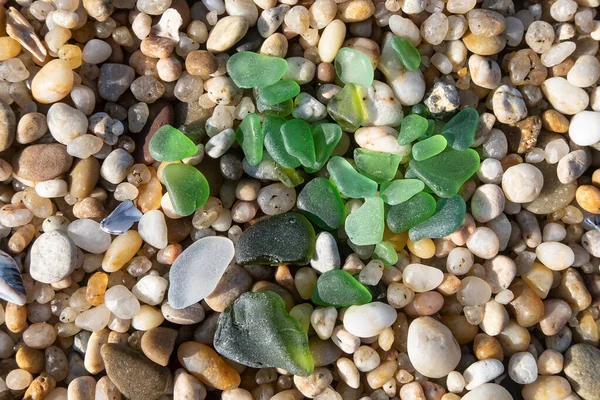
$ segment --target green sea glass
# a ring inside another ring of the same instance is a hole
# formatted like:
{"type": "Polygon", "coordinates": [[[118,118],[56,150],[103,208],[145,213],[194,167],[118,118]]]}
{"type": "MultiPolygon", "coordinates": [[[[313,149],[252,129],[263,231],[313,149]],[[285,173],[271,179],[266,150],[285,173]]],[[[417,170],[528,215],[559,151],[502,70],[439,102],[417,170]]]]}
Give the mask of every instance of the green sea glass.
{"type": "Polygon", "coordinates": [[[327,169],[331,179],[343,195],[353,198],[366,198],[375,196],[377,189],[377,183],[371,179],[362,175],[354,169],[350,163],[343,158],[338,156],[335,156],[330,159],[327,165],[327,169]]]}
{"type": "Polygon", "coordinates": [[[305,168],[308,173],[313,173],[320,170],[327,162],[333,151],[338,144],[342,136],[342,131],[339,125],[331,123],[323,123],[316,126],[313,130],[313,139],[315,147],[315,152],[316,160],[315,165],[309,168],[305,168]]]}
{"type": "Polygon", "coordinates": [[[412,149],[412,158],[418,161],[422,161],[432,157],[441,153],[447,146],[447,142],[444,136],[440,135],[435,135],[433,136],[413,144],[412,149]]]}
{"type": "Polygon", "coordinates": [[[426,220],[434,214],[436,207],[435,199],[429,194],[424,192],[422,192],[415,195],[405,202],[390,207],[387,216],[387,225],[391,231],[397,233],[406,231],[418,224],[426,220]]]}
{"type": "Polygon", "coordinates": [[[276,265],[284,263],[302,265],[308,264],[312,256],[316,239],[314,229],[311,223],[302,214],[290,212],[276,215],[260,220],[243,231],[238,240],[236,248],[236,261],[239,265],[256,264],[276,265]]]}
{"type": "Polygon", "coordinates": [[[260,97],[256,97],[256,104],[258,112],[268,116],[286,117],[292,114],[293,108],[293,100],[291,99],[285,101],[274,105],[267,105],[262,102],[260,97]]]}
{"type": "Polygon", "coordinates": [[[165,162],[178,161],[191,156],[197,153],[198,149],[192,140],[185,136],[182,132],[170,125],[162,125],[155,133],[150,140],[149,145],[149,150],[150,154],[156,161],[165,162]]]}
{"type": "Polygon", "coordinates": [[[390,242],[383,241],[377,244],[376,243],[373,254],[373,259],[377,259],[381,260],[384,264],[388,266],[396,264],[398,261],[398,254],[390,242]]]}
{"type": "Polygon", "coordinates": [[[365,200],[362,206],[346,217],[345,226],[345,231],[351,242],[357,245],[373,245],[378,243],[382,240],[385,227],[384,214],[384,204],[382,199],[378,197],[373,197],[365,200]]]}
{"type": "Polygon", "coordinates": [[[365,112],[360,92],[361,92],[358,86],[351,83],[344,85],[341,91],[334,96],[329,102],[327,106],[328,113],[340,126],[343,130],[352,132],[358,129],[362,124],[365,118],[365,112]]]}
{"type": "Polygon", "coordinates": [[[286,118],[269,116],[264,119],[262,127],[264,134],[264,145],[269,155],[279,164],[287,168],[296,168],[301,165],[300,161],[295,157],[288,153],[285,147],[281,130],[281,126],[286,122],[286,118]]]}
{"type": "Polygon", "coordinates": [[[479,115],[476,109],[471,107],[467,107],[460,111],[445,124],[442,129],[442,134],[446,139],[449,146],[456,150],[465,150],[469,148],[473,142],[479,122],[479,115]]]}
{"type": "Polygon", "coordinates": [[[463,222],[466,212],[466,206],[465,202],[461,196],[457,195],[447,199],[441,199],[437,202],[435,214],[428,219],[413,227],[409,231],[409,238],[414,242],[426,237],[433,238],[441,238],[449,235],[458,229],[463,222]]]}
{"type": "Polygon", "coordinates": [[[284,123],[281,127],[281,132],[285,148],[288,153],[289,154],[299,160],[303,166],[308,167],[314,166],[316,161],[315,146],[310,125],[305,121],[301,119],[293,119],[284,123]]]}
{"type": "Polygon", "coordinates": [[[287,70],[287,62],[282,58],[268,56],[252,52],[243,51],[234,54],[228,59],[226,67],[229,76],[238,87],[243,88],[260,88],[272,85],[279,81],[283,76],[287,70]]]}
{"type": "Polygon", "coordinates": [[[270,86],[263,87],[259,89],[259,96],[262,103],[268,106],[272,106],[294,98],[300,93],[300,87],[294,80],[281,80],[270,86]]]}
{"type": "MultiPolygon", "coordinates": [[[[410,170],[410,177],[416,177],[420,179],[439,196],[447,198],[455,195],[463,184],[478,171],[480,159],[477,152],[472,149],[461,151],[448,149],[435,156],[422,161],[412,160],[409,162],[410,170]]],[[[405,176],[409,177],[408,171],[405,176]]]]}
{"type": "Polygon", "coordinates": [[[202,173],[193,166],[186,164],[174,163],[166,166],[162,172],[162,177],[167,188],[171,202],[176,213],[182,216],[187,216],[192,214],[207,201],[210,191],[208,182],[202,173]]]}
{"type": "Polygon", "coordinates": [[[260,123],[260,118],[257,114],[249,113],[244,118],[236,131],[236,138],[242,149],[247,160],[250,165],[257,165],[262,160],[263,154],[264,135],[260,123]]]}
{"type": "Polygon", "coordinates": [[[399,59],[408,71],[413,71],[419,68],[421,61],[421,56],[418,50],[408,39],[401,37],[396,36],[392,40],[392,47],[399,59]]]}
{"type": "Polygon", "coordinates": [[[307,218],[321,229],[330,230],[334,230],[338,228],[343,224],[345,216],[344,204],[341,198],[340,194],[335,185],[325,178],[321,177],[317,177],[309,181],[299,193],[297,199],[297,207],[307,218]]]}
{"type": "Polygon", "coordinates": [[[411,114],[403,118],[400,133],[399,131],[398,142],[401,145],[407,145],[411,143],[416,140],[427,132],[429,125],[428,121],[424,118],[419,115],[415,114],[411,114]]]}
{"type": "Polygon", "coordinates": [[[369,150],[360,148],[356,148],[354,151],[354,160],[357,168],[360,173],[378,183],[386,182],[392,180],[395,176],[402,156],[396,154],[369,150]]]}
{"type": "Polygon", "coordinates": [[[396,205],[406,201],[423,190],[425,186],[423,182],[417,179],[401,179],[390,182],[385,182],[380,185],[380,196],[386,204],[392,205],[396,205]]]}
{"type": "Polygon", "coordinates": [[[347,84],[350,83],[366,87],[372,86],[374,75],[373,68],[369,59],[363,52],[347,47],[343,47],[338,52],[335,58],[334,64],[337,75],[342,82],[347,84]]]}
{"type": "Polygon", "coordinates": [[[316,304],[323,306],[344,307],[366,304],[371,302],[372,296],[368,289],[346,271],[335,269],[326,272],[319,276],[313,292],[311,300],[316,304]]]}
{"type": "Polygon", "coordinates": [[[281,368],[295,375],[306,376],[310,374],[314,367],[314,362],[309,349],[307,334],[295,319],[286,312],[284,303],[280,296],[272,292],[266,292],[258,293],[246,292],[239,297],[232,306],[226,309],[219,317],[214,338],[214,346],[218,353],[227,358],[243,365],[255,368],[281,368]]]}

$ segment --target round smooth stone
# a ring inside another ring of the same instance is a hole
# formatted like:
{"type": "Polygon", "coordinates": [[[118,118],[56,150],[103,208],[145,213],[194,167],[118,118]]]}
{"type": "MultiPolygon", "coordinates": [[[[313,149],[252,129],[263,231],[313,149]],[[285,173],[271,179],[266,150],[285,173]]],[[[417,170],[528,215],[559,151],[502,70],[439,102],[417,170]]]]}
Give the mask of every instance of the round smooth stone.
{"type": "Polygon", "coordinates": [[[483,399],[506,400],[512,400],[513,398],[509,392],[503,387],[497,384],[491,383],[486,383],[469,392],[464,396],[463,395],[462,400],[479,400],[483,399]]]}
{"type": "Polygon", "coordinates": [[[573,265],[575,259],[575,255],[572,249],[567,245],[557,242],[546,242],[539,245],[536,249],[536,255],[538,258],[545,266],[554,271],[561,271],[573,265]]]}
{"type": "Polygon", "coordinates": [[[67,234],[72,241],[80,248],[90,253],[99,254],[105,252],[108,248],[111,242],[111,235],[103,230],[101,228],[99,223],[90,219],[75,219],[69,226],[67,230],[67,234]]]}
{"type": "Polygon", "coordinates": [[[553,77],[546,80],[541,86],[541,90],[551,104],[554,109],[564,114],[570,115],[574,115],[586,109],[589,103],[589,96],[584,90],[573,85],[564,78],[560,77],[553,77]]]}
{"type": "Polygon", "coordinates": [[[350,333],[361,338],[373,337],[381,333],[384,329],[389,327],[393,324],[397,317],[397,313],[394,308],[385,303],[377,302],[367,304],[358,306],[351,306],[345,311],[343,320],[344,328],[350,333]]]}
{"type": "Polygon", "coordinates": [[[444,275],[442,271],[436,268],[420,264],[409,264],[405,269],[403,273],[403,283],[415,292],[426,292],[434,289],[438,287],[444,279],[444,275]]]}
{"type": "Polygon", "coordinates": [[[600,112],[590,111],[583,111],[573,116],[570,122],[569,129],[569,137],[574,143],[580,146],[587,146],[592,145],[600,141],[600,112]]]}
{"type": "Polygon", "coordinates": [[[166,222],[164,214],[159,210],[151,210],[142,216],[138,224],[138,232],[143,241],[156,248],[161,249],[166,247],[168,243],[168,235],[166,222]]]}
{"type": "Polygon", "coordinates": [[[511,167],[506,170],[502,178],[502,188],[507,199],[515,203],[523,203],[530,202],[536,199],[542,190],[544,183],[544,177],[540,170],[531,164],[523,163],[511,167]]]}

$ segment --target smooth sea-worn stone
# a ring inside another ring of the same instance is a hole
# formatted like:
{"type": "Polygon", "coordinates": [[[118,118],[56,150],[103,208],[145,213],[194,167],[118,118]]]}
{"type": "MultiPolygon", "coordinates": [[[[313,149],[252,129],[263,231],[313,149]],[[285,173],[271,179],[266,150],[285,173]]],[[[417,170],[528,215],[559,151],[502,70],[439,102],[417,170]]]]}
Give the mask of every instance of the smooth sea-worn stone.
{"type": "Polygon", "coordinates": [[[0,298],[20,306],[25,305],[26,299],[26,294],[19,268],[14,259],[8,254],[0,250],[0,298]]]}
{"type": "Polygon", "coordinates": [[[385,227],[384,214],[384,204],[382,199],[378,197],[372,197],[365,200],[361,207],[353,212],[346,218],[345,225],[345,231],[350,241],[356,245],[373,245],[378,243],[382,240],[385,227]]]}
{"type": "Polygon", "coordinates": [[[380,196],[384,201],[385,203],[393,206],[405,202],[423,190],[425,186],[423,182],[417,179],[400,179],[389,182],[385,182],[380,185],[380,196]]]}
{"type": "Polygon", "coordinates": [[[582,399],[587,400],[592,400],[596,398],[600,390],[600,384],[597,377],[600,372],[600,350],[595,347],[588,344],[580,343],[572,346],[566,351],[564,361],[564,372],[573,388],[582,399]]]}
{"type": "Polygon", "coordinates": [[[176,164],[168,164],[163,171],[163,179],[169,195],[174,210],[178,215],[185,216],[192,214],[207,201],[210,191],[209,185],[207,180],[199,170],[193,166],[186,164],[176,164]]]}
{"type": "Polygon", "coordinates": [[[368,57],[363,52],[347,47],[339,49],[334,62],[335,68],[338,78],[345,83],[351,83],[369,88],[373,82],[374,72],[368,57]]]}
{"type": "Polygon", "coordinates": [[[100,226],[103,231],[112,235],[121,235],[130,229],[133,224],[139,221],[143,215],[135,206],[131,200],[126,200],[118,205],[109,215],[100,222],[100,226]]]}
{"type": "Polygon", "coordinates": [[[101,66],[98,81],[98,89],[100,97],[108,101],[117,102],[120,96],[128,89],[135,78],[135,72],[133,68],[127,65],[107,63],[101,66]]]}
{"type": "Polygon", "coordinates": [[[429,218],[410,228],[409,233],[409,238],[414,242],[426,238],[442,238],[449,235],[457,230],[461,225],[464,219],[466,212],[466,204],[461,196],[455,195],[454,197],[441,199],[437,202],[434,214],[429,218]]]}
{"type": "Polygon", "coordinates": [[[350,163],[343,158],[338,156],[335,156],[330,159],[327,165],[327,169],[330,175],[330,178],[343,195],[353,198],[366,198],[373,197],[377,190],[377,183],[371,179],[364,176],[354,169],[350,163]]]}
{"type": "Polygon", "coordinates": [[[378,302],[373,302],[363,305],[355,305],[348,308],[344,311],[343,322],[344,328],[350,333],[360,338],[372,337],[378,335],[386,328],[392,326],[398,315],[395,309],[386,303],[378,302]]]}
{"type": "Polygon", "coordinates": [[[145,332],[141,340],[141,348],[143,352],[149,359],[158,364],[164,366],[168,366],[169,359],[175,345],[175,341],[177,337],[177,330],[165,327],[156,327],[145,332]]]}
{"type": "Polygon", "coordinates": [[[112,240],[109,233],[103,231],[99,223],[88,218],[74,220],[68,227],[67,234],[79,248],[94,254],[100,254],[107,250],[112,240]]]}
{"type": "Polygon", "coordinates": [[[460,151],[449,149],[436,156],[422,161],[411,160],[409,164],[412,177],[418,177],[440,197],[450,197],[458,193],[460,188],[470,177],[476,173],[479,167],[479,155],[472,149],[460,151]]]}
{"type": "Polygon", "coordinates": [[[317,236],[315,246],[315,251],[310,263],[312,268],[320,273],[324,273],[331,270],[340,268],[341,262],[337,243],[335,237],[330,233],[325,231],[319,233],[317,236]]]}
{"type": "Polygon", "coordinates": [[[600,112],[592,111],[582,111],[575,115],[571,120],[568,128],[569,132],[569,136],[574,143],[581,146],[587,146],[596,144],[600,139],[600,112]]]}
{"type": "Polygon", "coordinates": [[[168,243],[168,237],[167,226],[164,214],[159,210],[150,210],[140,218],[138,226],[138,232],[143,240],[155,248],[162,249],[166,247],[168,243]]]}
{"type": "Polygon", "coordinates": [[[442,128],[442,134],[446,139],[449,146],[456,150],[465,150],[469,148],[473,142],[477,128],[479,124],[479,115],[476,109],[468,107],[462,110],[449,120],[442,128]]]}
{"type": "Polygon", "coordinates": [[[399,59],[406,69],[410,71],[414,71],[418,69],[420,65],[421,61],[421,56],[419,52],[411,42],[411,41],[407,39],[402,37],[396,36],[391,40],[391,44],[394,51],[399,59]]]}
{"type": "Polygon", "coordinates": [[[102,346],[101,353],[106,369],[106,373],[113,384],[117,387],[119,391],[132,400],[152,400],[160,398],[167,390],[171,382],[171,374],[168,368],[160,366],[151,361],[139,352],[127,346],[109,343],[102,346]]]}
{"type": "Polygon", "coordinates": [[[266,56],[261,54],[250,52],[239,52],[230,57],[227,63],[227,72],[236,85],[241,88],[247,88],[264,87],[272,85],[279,81],[285,73],[288,67],[286,61],[282,58],[266,56]]]}
{"type": "Polygon", "coordinates": [[[326,272],[319,276],[318,280],[312,295],[312,301],[316,304],[324,306],[343,307],[366,304],[370,302],[372,298],[371,294],[366,287],[346,271],[335,269],[326,272]]]}
{"type": "Polygon", "coordinates": [[[213,52],[213,53],[227,51],[246,35],[249,27],[247,20],[241,16],[227,16],[218,19],[217,23],[210,32],[206,45],[207,50],[213,52]]]}
{"type": "Polygon", "coordinates": [[[410,324],[408,330],[407,341],[408,355],[412,364],[419,373],[431,378],[440,378],[445,376],[457,367],[461,357],[461,353],[459,345],[449,329],[440,322],[429,317],[419,317],[410,324]]]}
{"type": "Polygon", "coordinates": [[[0,151],[6,150],[12,143],[14,139],[17,128],[17,123],[15,115],[11,108],[4,100],[0,100],[0,151]]]}
{"type": "Polygon", "coordinates": [[[309,263],[314,250],[315,234],[314,229],[308,220],[299,213],[284,213],[260,220],[241,233],[237,242],[236,253],[236,262],[241,265],[252,264],[278,265],[282,263],[303,265],[309,263]]]}
{"type": "Polygon", "coordinates": [[[506,400],[512,400],[513,398],[511,394],[504,387],[494,383],[485,383],[470,391],[466,395],[461,398],[464,400],[479,400],[483,399],[506,400]]]}
{"type": "Polygon", "coordinates": [[[263,157],[263,153],[264,133],[260,125],[260,119],[258,115],[253,113],[250,113],[246,115],[236,131],[236,139],[241,146],[247,161],[251,165],[255,165],[259,164],[263,157]]]}
{"type": "Polygon", "coordinates": [[[575,181],[568,184],[562,184],[557,176],[557,164],[550,164],[542,162],[535,165],[542,173],[544,180],[544,186],[536,199],[529,203],[522,204],[525,209],[535,214],[549,214],[565,207],[575,198],[577,188],[577,184],[575,181]]]}
{"type": "Polygon", "coordinates": [[[402,158],[400,155],[384,152],[380,152],[357,148],[354,151],[354,160],[357,168],[360,173],[378,183],[386,182],[392,180],[396,175],[399,164],[402,158]]]}
{"type": "Polygon", "coordinates": [[[298,208],[309,220],[322,229],[330,230],[334,230],[338,228],[343,224],[345,216],[344,204],[341,198],[340,194],[335,185],[325,178],[321,177],[317,177],[307,183],[298,195],[296,204],[298,208]]]}
{"type": "Polygon", "coordinates": [[[234,254],[234,247],[232,241],[226,238],[214,236],[216,237],[206,237],[198,240],[182,252],[172,265],[169,274],[169,281],[168,302],[174,309],[182,309],[198,302],[213,292],[227,267],[233,258],[234,254]]]}
{"type": "Polygon", "coordinates": [[[195,144],[179,130],[169,125],[162,125],[154,134],[150,140],[149,145],[149,151],[151,156],[157,161],[165,162],[182,160],[184,158],[193,156],[198,150],[195,144]]]}
{"type": "Polygon", "coordinates": [[[245,293],[235,302],[233,306],[220,315],[214,341],[215,348],[219,353],[236,362],[255,368],[264,368],[271,367],[282,368],[293,374],[303,376],[309,375],[314,367],[314,362],[309,350],[307,336],[296,320],[285,311],[285,305],[282,299],[277,294],[270,292],[262,293],[245,293]]]}
{"type": "Polygon", "coordinates": [[[35,241],[31,249],[30,256],[30,271],[31,277],[40,282],[47,283],[55,283],[65,278],[72,273],[78,263],[78,257],[77,248],[71,239],[67,236],[66,232],[55,230],[40,235],[35,241]]]}
{"type": "Polygon", "coordinates": [[[387,224],[392,232],[402,232],[406,231],[431,217],[435,213],[436,207],[435,199],[429,194],[425,192],[420,192],[403,202],[392,206],[389,210],[387,216],[387,224]]]}
{"type": "Polygon", "coordinates": [[[44,144],[30,145],[26,147],[13,158],[12,165],[14,174],[24,179],[35,182],[49,180],[53,179],[66,173],[71,167],[73,160],[71,156],[66,153],[66,146],[56,143],[52,144],[44,144]]]}

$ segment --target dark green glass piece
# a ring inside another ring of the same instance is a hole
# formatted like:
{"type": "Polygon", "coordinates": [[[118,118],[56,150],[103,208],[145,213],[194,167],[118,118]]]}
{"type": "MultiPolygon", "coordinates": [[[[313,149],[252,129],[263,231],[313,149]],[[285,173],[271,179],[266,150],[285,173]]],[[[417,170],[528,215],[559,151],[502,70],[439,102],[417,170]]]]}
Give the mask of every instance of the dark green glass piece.
{"type": "Polygon", "coordinates": [[[309,220],[322,229],[329,230],[334,230],[338,228],[343,224],[345,216],[344,204],[342,200],[339,192],[333,183],[322,177],[317,177],[307,183],[298,195],[297,200],[297,207],[309,220]]]}
{"type": "Polygon", "coordinates": [[[311,300],[316,304],[323,306],[344,307],[366,304],[371,302],[372,298],[371,294],[367,288],[346,271],[336,269],[323,273],[318,279],[311,300]]]}
{"type": "Polygon", "coordinates": [[[434,214],[436,207],[435,199],[429,193],[421,192],[402,203],[390,207],[387,216],[387,224],[390,230],[395,233],[407,231],[414,226],[426,220],[434,214]]]}
{"type": "Polygon", "coordinates": [[[466,212],[466,205],[464,200],[459,194],[447,199],[441,199],[437,202],[435,214],[428,219],[413,227],[409,231],[409,238],[413,241],[417,241],[426,237],[433,238],[442,238],[451,234],[457,230],[463,222],[466,212]]]}
{"type": "Polygon", "coordinates": [[[400,133],[399,131],[398,142],[401,145],[407,145],[418,139],[420,137],[426,134],[429,124],[427,120],[419,115],[415,114],[411,114],[403,118],[400,133]]]}
{"type": "Polygon", "coordinates": [[[378,183],[386,182],[392,180],[396,175],[402,156],[396,154],[369,150],[360,148],[356,148],[354,151],[354,160],[357,168],[360,173],[378,183]]]}
{"type": "Polygon", "coordinates": [[[467,107],[462,110],[449,120],[442,128],[442,134],[446,139],[449,146],[456,150],[465,150],[469,148],[473,142],[479,122],[479,114],[475,108],[467,107]]]}
{"type": "Polygon", "coordinates": [[[286,118],[278,117],[268,116],[264,119],[262,128],[264,133],[264,145],[269,155],[279,164],[287,168],[296,168],[301,165],[300,161],[286,151],[281,130],[281,126],[286,122],[286,118]]]}

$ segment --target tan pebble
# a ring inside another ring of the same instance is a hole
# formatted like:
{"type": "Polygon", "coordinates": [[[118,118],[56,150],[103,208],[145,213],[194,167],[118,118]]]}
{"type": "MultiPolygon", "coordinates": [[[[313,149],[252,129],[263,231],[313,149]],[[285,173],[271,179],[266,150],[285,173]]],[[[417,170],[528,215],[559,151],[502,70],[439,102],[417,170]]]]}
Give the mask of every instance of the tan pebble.
{"type": "Polygon", "coordinates": [[[188,72],[193,75],[206,76],[215,72],[218,68],[218,63],[216,57],[211,53],[207,51],[203,50],[198,50],[189,52],[185,60],[185,67],[188,72]]]}
{"type": "Polygon", "coordinates": [[[36,349],[31,348],[27,346],[20,347],[15,356],[15,360],[17,364],[20,368],[29,372],[32,374],[38,374],[44,370],[45,366],[45,359],[44,352],[36,349]]]}
{"type": "Polygon", "coordinates": [[[509,309],[516,318],[518,324],[524,327],[531,327],[540,321],[544,314],[544,309],[543,302],[527,284],[521,280],[516,280],[509,289],[514,295],[514,299],[509,304],[509,309]]]}
{"type": "Polygon", "coordinates": [[[494,55],[502,51],[506,45],[506,41],[504,35],[502,34],[496,36],[488,37],[477,35],[471,32],[467,32],[462,38],[463,42],[469,51],[482,56],[494,55]]]}
{"type": "Polygon", "coordinates": [[[588,344],[592,346],[597,347],[599,341],[598,338],[599,338],[598,327],[595,320],[590,311],[586,310],[580,313],[577,317],[577,324],[573,328],[573,340],[577,343],[583,343],[588,344]]]}
{"type": "Polygon", "coordinates": [[[95,400],[121,400],[121,394],[118,390],[116,386],[111,382],[108,376],[104,376],[99,379],[96,385],[95,394],[95,400]]]}
{"type": "Polygon", "coordinates": [[[27,371],[20,369],[15,369],[10,371],[6,377],[5,382],[6,387],[11,390],[16,391],[22,391],[26,389],[31,383],[33,379],[32,374],[27,371]]]}
{"type": "Polygon", "coordinates": [[[444,279],[440,285],[435,289],[445,296],[449,296],[456,293],[461,287],[461,280],[454,275],[448,273],[444,273],[444,279]]]}
{"type": "Polygon", "coordinates": [[[82,199],[88,196],[95,187],[100,175],[100,165],[99,160],[92,156],[82,160],[77,161],[68,176],[68,182],[70,190],[70,194],[76,198],[82,199]]]}
{"type": "Polygon", "coordinates": [[[24,395],[23,400],[41,400],[56,387],[56,380],[44,372],[36,378],[34,380],[28,388],[24,395]]]}
{"type": "Polygon", "coordinates": [[[424,392],[422,387],[419,382],[415,381],[402,386],[400,390],[400,398],[404,400],[404,399],[409,400],[426,400],[424,392]]]}
{"type": "Polygon", "coordinates": [[[14,174],[23,179],[35,182],[50,180],[55,178],[67,172],[71,167],[73,159],[66,151],[66,146],[56,143],[50,144],[38,144],[27,146],[13,158],[12,165],[14,174]]]}
{"type": "Polygon", "coordinates": [[[319,367],[321,368],[315,368],[311,374],[306,377],[295,375],[293,379],[296,387],[305,397],[314,398],[323,393],[332,382],[333,378],[331,371],[325,368],[319,367]]]}
{"type": "Polygon", "coordinates": [[[155,58],[159,58],[159,59],[168,57],[173,51],[175,47],[175,42],[168,38],[152,36],[143,39],[140,45],[140,49],[143,54],[149,57],[155,58]]]}
{"type": "Polygon", "coordinates": [[[46,323],[34,323],[29,326],[23,333],[23,341],[30,347],[37,349],[44,349],[48,347],[53,344],[56,339],[57,335],[56,329],[53,325],[46,323]]]}
{"type": "Polygon", "coordinates": [[[7,327],[11,332],[16,333],[21,332],[26,327],[27,323],[27,310],[26,306],[20,306],[10,302],[7,302],[5,313],[5,322],[7,327]]]}
{"type": "Polygon", "coordinates": [[[600,190],[594,186],[590,185],[583,185],[579,186],[576,192],[576,199],[578,204],[586,211],[595,214],[600,214],[600,190]]]}
{"type": "Polygon", "coordinates": [[[97,272],[88,279],[86,291],[86,298],[87,302],[93,306],[98,306],[104,303],[104,294],[105,294],[108,282],[108,275],[102,272],[97,272]]]}
{"type": "MultiPolygon", "coordinates": [[[[244,268],[239,266],[236,264],[231,264],[225,271],[214,290],[210,295],[205,298],[206,304],[212,309],[218,312],[223,312],[228,307],[243,293],[248,291],[252,284],[252,278],[244,268]]],[[[295,282],[292,282],[295,288],[295,282]]]]}
{"type": "Polygon", "coordinates": [[[174,383],[173,396],[174,400],[189,400],[196,399],[203,400],[206,396],[206,389],[202,383],[198,379],[181,368],[178,368],[174,374],[174,383]]]}
{"type": "Polygon", "coordinates": [[[547,349],[540,355],[537,361],[538,371],[540,375],[554,375],[559,374],[563,370],[564,360],[563,356],[560,352],[551,349],[547,349]]]}
{"type": "Polygon", "coordinates": [[[543,299],[547,296],[552,286],[554,279],[554,275],[552,271],[540,263],[534,262],[529,270],[521,275],[521,277],[526,284],[534,291],[537,296],[543,299]]]}
{"type": "Polygon", "coordinates": [[[24,115],[19,120],[17,128],[16,137],[17,142],[23,144],[27,144],[35,141],[42,137],[46,133],[48,128],[45,115],[37,112],[32,112],[24,115]]]}
{"type": "Polygon", "coordinates": [[[21,45],[15,40],[7,36],[3,36],[5,37],[0,37],[0,61],[4,61],[16,57],[20,53],[21,49],[21,45]]]}
{"type": "Polygon", "coordinates": [[[592,299],[590,294],[586,287],[580,274],[573,268],[568,268],[561,272],[561,279],[559,285],[551,293],[551,297],[559,298],[566,301],[571,307],[574,313],[577,313],[587,308],[591,303],[592,299]]]}
{"type": "Polygon", "coordinates": [[[441,322],[449,328],[459,345],[463,345],[472,342],[474,338],[478,332],[478,326],[469,324],[465,316],[463,315],[446,315],[441,318],[441,322]]]}
{"type": "Polygon", "coordinates": [[[501,14],[495,11],[486,9],[473,9],[468,12],[467,17],[470,31],[477,35],[480,35],[486,37],[492,37],[500,35],[504,31],[506,26],[505,19],[501,14]]]}
{"type": "Polygon", "coordinates": [[[569,128],[569,120],[562,114],[555,110],[547,110],[542,113],[541,119],[543,128],[550,131],[560,133],[567,133],[569,128]]]}
{"type": "Polygon", "coordinates": [[[48,104],[56,102],[67,96],[73,87],[74,79],[72,70],[68,62],[60,59],[56,59],[47,63],[34,77],[31,84],[31,89],[33,97],[39,102],[44,104],[48,104]]]}
{"type": "Polygon", "coordinates": [[[526,351],[530,343],[531,337],[529,331],[525,328],[521,326],[514,320],[510,320],[508,324],[497,337],[497,338],[501,345],[505,356],[509,357],[518,352],[526,351]]]}
{"type": "Polygon", "coordinates": [[[70,382],[68,386],[68,400],[86,400],[91,399],[95,396],[96,382],[94,378],[90,376],[83,376],[75,379],[70,382]]]}
{"type": "Polygon", "coordinates": [[[265,39],[260,49],[260,54],[269,56],[278,57],[282,58],[286,56],[288,49],[288,40],[282,33],[276,32],[265,39]]]}
{"type": "Polygon", "coordinates": [[[111,243],[104,256],[102,263],[103,270],[107,272],[114,272],[119,270],[132,258],[136,255],[142,244],[142,239],[136,231],[131,230],[122,235],[117,236],[111,243]]]}
{"type": "Polygon", "coordinates": [[[147,357],[156,363],[163,366],[167,366],[175,345],[175,341],[177,337],[177,331],[173,329],[164,327],[159,327],[148,330],[142,337],[141,342],[141,349],[147,357]]]}
{"type": "Polygon", "coordinates": [[[101,201],[95,198],[91,197],[87,197],[77,202],[73,207],[73,213],[75,217],[82,219],[86,218],[96,220],[100,220],[106,217],[108,213],[105,209],[101,201]]]}
{"type": "Polygon", "coordinates": [[[152,168],[151,170],[149,167],[151,174],[152,172],[152,177],[148,183],[139,186],[138,189],[139,193],[135,203],[142,213],[145,213],[149,211],[159,209],[161,205],[162,191],[162,185],[156,176],[156,171],[152,168]]]}
{"type": "Polygon", "coordinates": [[[426,381],[421,383],[425,396],[426,400],[441,400],[446,392],[446,390],[440,385],[430,381],[426,381]]]}
{"type": "Polygon", "coordinates": [[[473,351],[478,360],[484,360],[489,358],[493,358],[503,362],[504,356],[502,347],[497,339],[484,333],[480,333],[475,336],[473,343],[473,351]]]}
{"type": "Polygon", "coordinates": [[[8,245],[9,252],[12,254],[17,254],[25,250],[25,249],[31,242],[36,232],[36,228],[30,224],[28,224],[21,227],[13,234],[9,240],[8,245]]]}
{"type": "Polygon", "coordinates": [[[204,344],[196,342],[185,342],[178,347],[177,355],[179,360],[186,370],[203,382],[208,384],[220,390],[224,390],[236,388],[240,385],[240,375],[230,366],[211,348],[204,344]]]}
{"type": "Polygon", "coordinates": [[[569,383],[565,378],[558,376],[539,376],[537,380],[534,383],[528,384],[523,387],[522,394],[524,400],[561,400],[567,398],[571,393],[571,387],[569,383]]]}
{"type": "Polygon", "coordinates": [[[210,32],[206,45],[208,50],[212,52],[222,52],[228,50],[244,36],[248,30],[249,26],[247,20],[240,16],[228,16],[219,19],[217,23],[210,32]]]}
{"type": "Polygon", "coordinates": [[[368,383],[371,388],[376,389],[381,387],[394,376],[398,367],[398,362],[389,360],[391,361],[383,361],[378,367],[371,371],[366,374],[366,378],[368,383]]]}
{"type": "Polygon", "coordinates": [[[352,0],[354,1],[349,1],[338,4],[338,12],[337,17],[341,20],[346,23],[350,23],[363,21],[369,18],[374,14],[375,10],[375,6],[371,0],[352,0]]]}
{"type": "Polygon", "coordinates": [[[91,374],[98,374],[105,369],[104,362],[101,356],[101,349],[103,345],[109,342],[109,335],[110,331],[107,329],[103,329],[92,333],[89,339],[84,359],[84,365],[86,370],[91,374]]]}

